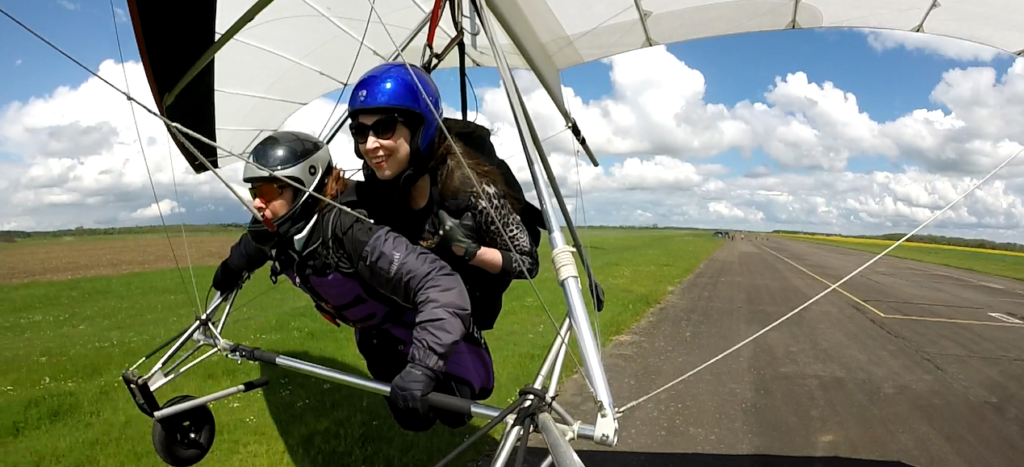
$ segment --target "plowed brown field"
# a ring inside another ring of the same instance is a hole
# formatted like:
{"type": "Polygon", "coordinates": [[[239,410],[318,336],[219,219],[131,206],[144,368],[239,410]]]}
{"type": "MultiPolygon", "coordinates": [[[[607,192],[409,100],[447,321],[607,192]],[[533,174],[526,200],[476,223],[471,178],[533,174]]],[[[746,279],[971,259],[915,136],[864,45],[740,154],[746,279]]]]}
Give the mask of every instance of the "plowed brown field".
{"type": "Polygon", "coordinates": [[[198,234],[187,237],[188,252],[186,258],[185,243],[180,235],[176,238],[172,235],[171,242],[163,235],[130,235],[95,237],[74,237],[27,241],[0,245],[0,283],[9,284],[48,280],[58,280],[89,276],[111,275],[175,267],[175,256],[180,267],[187,268],[190,261],[193,266],[218,264],[228,254],[230,246],[238,239],[237,234],[198,234]]]}

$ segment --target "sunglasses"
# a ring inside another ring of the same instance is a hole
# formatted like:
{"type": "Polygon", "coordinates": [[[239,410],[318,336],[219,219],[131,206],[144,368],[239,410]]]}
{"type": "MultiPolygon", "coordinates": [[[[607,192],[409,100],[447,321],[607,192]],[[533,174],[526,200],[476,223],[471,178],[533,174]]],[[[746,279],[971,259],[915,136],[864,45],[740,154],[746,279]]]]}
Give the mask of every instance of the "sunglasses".
{"type": "Polygon", "coordinates": [[[389,115],[377,119],[371,124],[367,124],[358,121],[354,121],[349,124],[349,129],[355,141],[359,144],[365,144],[371,132],[379,139],[387,140],[393,137],[399,123],[405,122],[405,120],[395,115],[389,115]]]}
{"type": "Polygon", "coordinates": [[[250,187],[249,190],[252,199],[260,199],[268,203],[277,199],[282,195],[285,188],[290,185],[282,183],[275,184],[271,183],[265,183],[254,187],[250,187]]]}

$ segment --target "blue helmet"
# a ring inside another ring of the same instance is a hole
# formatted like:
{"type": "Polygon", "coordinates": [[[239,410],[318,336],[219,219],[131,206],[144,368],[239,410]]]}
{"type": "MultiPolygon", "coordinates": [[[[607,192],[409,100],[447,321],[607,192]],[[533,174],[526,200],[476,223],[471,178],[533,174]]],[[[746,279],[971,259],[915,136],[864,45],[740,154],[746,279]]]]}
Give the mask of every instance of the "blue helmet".
{"type": "MultiPolygon", "coordinates": [[[[407,115],[415,115],[419,128],[413,128],[413,139],[410,143],[414,155],[418,154],[421,158],[430,151],[443,114],[440,93],[430,74],[417,65],[400,62],[389,62],[377,66],[366,72],[353,87],[348,105],[349,114],[354,122],[359,113],[387,111],[395,111],[407,115]]],[[[356,156],[360,157],[357,149],[356,156]]]]}

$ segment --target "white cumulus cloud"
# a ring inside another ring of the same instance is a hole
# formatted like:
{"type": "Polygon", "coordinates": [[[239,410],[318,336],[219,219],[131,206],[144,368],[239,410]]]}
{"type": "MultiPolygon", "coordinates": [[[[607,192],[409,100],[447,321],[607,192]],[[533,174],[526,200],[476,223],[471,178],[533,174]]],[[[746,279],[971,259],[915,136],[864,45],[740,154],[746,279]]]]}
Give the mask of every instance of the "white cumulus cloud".
{"type": "Polygon", "coordinates": [[[181,208],[175,200],[165,199],[157,203],[153,203],[147,207],[138,209],[128,216],[135,219],[151,219],[156,218],[162,215],[167,216],[168,214],[181,213],[185,211],[185,209],[181,208]]]}
{"type": "Polygon", "coordinates": [[[866,35],[869,45],[877,51],[882,51],[901,48],[911,51],[918,51],[964,61],[982,61],[987,62],[1006,52],[995,48],[959,39],[930,34],[911,33],[907,31],[874,29],[862,29],[861,32],[866,35]]]}
{"type": "MultiPolygon", "coordinates": [[[[541,137],[553,135],[545,144],[556,176],[566,196],[575,196],[578,185],[587,199],[589,221],[596,223],[649,223],[771,228],[793,228],[864,233],[912,229],[936,213],[1022,147],[1019,120],[1024,113],[1024,59],[1018,60],[1001,74],[991,67],[952,69],[941,76],[930,97],[948,110],[915,109],[892,121],[876,121],[858,106],[856,96],[828,82],[812,83],[804,72],[794,72],[778,78],[759,101],[744,101],[731,106],[704,101],[704,77],[662,48],[657,47],[609,58],[612,92],[606,97],[585,103],[568,87],[562,87],[570,109],[596,153],[621,157],[593,168],[575,147],[549,97],[529,72],[515,73],[541,137]],[[749,153],[757,148],[770,157],[780,171],[761,165],[741,174],[730,174],[726,167],[702,162],[730,149],[749,153]],[[893,170],[866,174],[849,172],[847,162],[856,157],[877,157],[889,162],[893,170]]],[[[1023,225],[1022,184],[1014,181],[1024,174],[1024,155],[935,222],[927,231],[954,231],[1008,239],[1023,225]]],[[[479,121],[493,128],[495,144],[528,189],[533,186],[503,89],[477,89],[482,94],[479,121]]]]}
{"type": "MultiPolygon", "coordinates": [[[[23,230],[42,230],[80,226],[95,227],[160,222],[157,217],[143,215],[160,199],[161,207],[170,202],[184,213],[185,222],[244,222],[250,215],[231,190],[247,199],[248,193],[241,181],[242,162],[230,163],[218,171],[232,185],[230,191],[211,173],[195,175],[174,143],[161,120],[136,105],[134,119],[125,97],[94,77],[75,87],[60,87],[48,95],[14,102],[0,108],[0,154],[10,154],[17,160],[3,163],[0,185],[13,193],[13,201],[0,206],[0,219],[23,230]],[[158,194],[154,199],[150,176],[158,194]]],[[[321,99],[309,104],[285,122],[284,127],[318,133],[334,107],[334,102],[321,99]]],[[[130,61],[126,66],[131,95],[150,108],[155,108],[142,65],[130,61]]],[[[352,151],[351,137],[342,132],[331,145],[336,163],[346,168],[358,168],[359,164],[352,151]]],[[[98,74],[121,89],[126,89],[121,64],[108,60],[99,65],[98,74]]],[[[177,224],[182,218],[176,214],[172,221],[177,224]]],[[[335,114],[336,120],[344,108],[343,104],[335,114]]]]}
{"type": "MultiPolygon", "coordinates": [[[[1022,146],[1024,122],[1024,58],[1002,71],[989,67],[956,68],[938,77],[930,95],[938,109],[911,109],[892,121],[876,121],[859,106],[857,96],[828,81],[814,82],[798,70],[776,78],[761,97],[730,104],[705,101],[706,78],[660,46],[609,58],[611,93],[586,102],[569,87],[563,87],[567,104],[603,165],[594,168],[576,145],[546,93],[529,72],[515,72],[571,213],[585,210],[588,224],[688,225],[713,228],[786,229],[872,233],[908,230],[934,214],[1022,146]],[[736,171],[714,159],[728,150],[747,156],[758,150],[772,161],[736,171]],[[889,171],[851,173],[848,163],[855,158],[879,158],[889,163],[889,171]]],[[[211,174],[195,175],[170,140],[161,121],[137,108],[138,131],[124,98],[94,78],[76,87],[60,87],[49,94],[0,107],[0,153],[14,156],[0,160],[0,187],[15,199],[0,206],[0,224],[24,230],[153,223],[157,205],[174,222],[243,222],[249,215],[231,192],[211,174]]],[[[1024,156],[940,218],[929,232],[1016,240],[1024,226],[1024,156]]],[[[470,116],[491,129],[498,154],[506,160],[532,199],[535,191],[503,88],[478,88],[480,111],[470,116]]],[[[290,117],[283,127],[319,134],[332,113],[335,120],[346,107],[320,98],[290,117]]],[[[331,146],[335,162],[345,168],[359,168],[350,137],[343,130],[331,146]]],[[[131,93],[148,106],[154,105],[140,64],[126,64],[131,93]]],[[[124,86],[121,64],[106,60],[99,68],[100,75],[118,86],[124,86]]],[[[219,171],[244,198],[240,162],[219,171]]]]}

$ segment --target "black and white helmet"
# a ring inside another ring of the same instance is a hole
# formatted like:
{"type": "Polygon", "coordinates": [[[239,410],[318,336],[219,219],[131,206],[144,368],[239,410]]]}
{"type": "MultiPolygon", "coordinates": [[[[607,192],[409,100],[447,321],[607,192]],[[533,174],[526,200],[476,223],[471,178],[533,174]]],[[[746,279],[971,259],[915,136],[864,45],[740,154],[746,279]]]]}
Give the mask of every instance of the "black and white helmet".
{"type": "MultiPolygon", "coordinates": [[[[279,177],[284,177],[313,192],[322,194],[333,168],[332,160],[328,146],[316,137],[302,132],[292,131],[278,131],[260,141],[251,151],[250,160],[254,163],[273,172],[274,176],[250,164],[246,164],[243,171],[243,183],[282,182],[279,177]]],[[[296,190],[295,201],[287,213],[272,222],[277,230],[272,232],[264,223],[262,219],[253,218],[248,227],[249,234],[256,243],[267,248],[273,247],[277,239],[293,237],[302,231],[315,214],[320,200],[308,192],[296,190]]]]}

